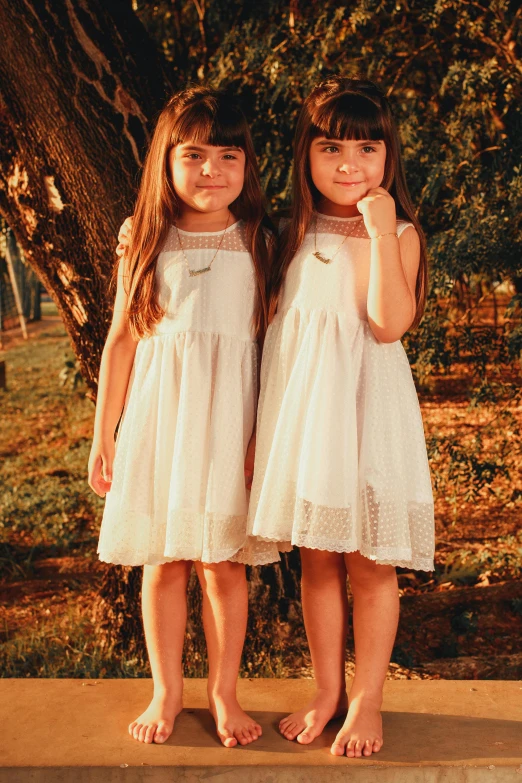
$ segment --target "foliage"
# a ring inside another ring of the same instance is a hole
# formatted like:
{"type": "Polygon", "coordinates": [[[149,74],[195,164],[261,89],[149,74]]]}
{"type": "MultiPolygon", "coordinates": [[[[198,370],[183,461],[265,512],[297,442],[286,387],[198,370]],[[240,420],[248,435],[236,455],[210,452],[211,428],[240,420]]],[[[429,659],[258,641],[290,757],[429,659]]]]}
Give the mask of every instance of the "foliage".
{"type": "MultiPolygon", "coordinates": [[[[171,63],[174,83],[203,80],[236,93],[251,120],[265,188],[273,210],[289,203],[293,130],[302,99],[319,79],[333,73],[367,76],[381,85],[391,99],[399,125],[408,182],[428,239],[430,267],[430,295],[424,319],[417,331],[403,339],[417,383],[428,388],[435,373],[445,373],[457,364],[465,364],[469,373],[468,395],[472,406],[483,406],[492,419],[499,404],[507,417],[518,400],[522,343],[521,309],[522,83],[521,47],[522,8],[507,0],[478,0],[466,4],[455,0],[359,0],[345,3],[268,0],[260,5],[241,0],[177,0],[137,0],[136,11],[171,63]],[[480,317],[483,302],[493,303],[494,319],[480,317]],[[505,366],[510,365],[511,383],[502,382],[505,366]]],[[[491,484],[499,472],[512,470],[513,459],[505,461],[514,436],[520,438],[520,427],[512,421],[513,435],[496,454],[485,453],[483,435],[479,430],[466,446],[440,436],[430,439],[430,455],[436,465],[442,451],[449,457],[450,470],[436,480],[456,481],[460,491],[469,494],[491,484]]]]}

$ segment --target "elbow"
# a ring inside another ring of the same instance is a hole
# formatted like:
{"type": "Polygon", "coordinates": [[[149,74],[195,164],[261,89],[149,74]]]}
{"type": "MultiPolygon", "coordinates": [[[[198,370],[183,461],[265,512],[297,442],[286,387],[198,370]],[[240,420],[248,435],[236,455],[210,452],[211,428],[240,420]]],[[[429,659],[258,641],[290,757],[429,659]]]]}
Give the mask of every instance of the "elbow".
{"type": "Polygon", "coordinates": [[[392,343],[400,340],[410,327],[411,323],[394,324],[393,326],[388,326],[386,327],[380,326],[375,322],[369,318],[369,323],[372,331],[377,340],[382,343],[392,343]]]}
{"type": "Polygon", "coordinates": [[[108,354],[117,353],[123,353],[131,355],[135,353],[137,346],[137,342],[132,337],[129,332],[116,331],[108,334],[104,349],[104,353],[108,354]]]}

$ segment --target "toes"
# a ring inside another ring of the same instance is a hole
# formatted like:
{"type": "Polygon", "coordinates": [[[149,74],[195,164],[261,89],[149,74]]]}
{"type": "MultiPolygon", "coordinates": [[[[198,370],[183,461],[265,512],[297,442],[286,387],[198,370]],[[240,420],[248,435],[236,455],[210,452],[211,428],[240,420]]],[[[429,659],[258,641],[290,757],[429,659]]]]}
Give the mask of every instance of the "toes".
{"type": "Polygon", "coordinates": [[[355,757],[361,757],[362,753],[361,752],[361,746],[362,744],[360,740],[357,740],[355,744],[354,751],[355,749],[355,757]]]}
{"type": "Polygon", "coordinates": [[[316,735],[309,729],[306,729],[299,734],[298,734],[297,738],[297,742],[301,744],[309,744],[314,740],[316,735]]]}
{"type": "Polygon", "coordinates": [[[380,739],[376,739],[373,744],[373,752],[379,752],[383,744],[383,741],[380,739]]]}
{"type": "Polygon", "coordinates": [[[165,742],[169,735],[169,731],[166,724],[160,722],[154,736],[154,742],[161,743],[165,742]]]}
{"type": "Polygon", "coordinates": [[[296,723],[289,723],[286,727],[283,734],[286,738],[293,741],[299,732],[299,730],[296,723]]]}
{"type": "Polygon", "coordinates": [[[347,744],[346,747],[346,755],[349,757],[354,757],[355,755],[355,751],[354,749],[355,745],[355,741],[354,739],[350,739],[347,744]]]}
{"type": "Polygon", "coordinates": [[[241,745],[249,744],[252,740],[249,733],[246,729],[240,729],[235,732],[235,736],[236,736],[241,745]]]}
{"type": "Polygon", "coordinates": [[[147,726],[145,731],[144,734],[144,739],[143,741],[148,744],[152,742],[153,740],[154,735],[157,728],[156,724],[152,724],[148,726],[147,726]]]}
{"type": "Polygon", "coordinates": [[[237,743],[237,739],[229,730],[225,730],[222,732],[217,731],[223,745],[228,748],[236,747],[237,743]]]}
{"type": "Polygon", "coordinates": [[[363,755],[368,756],[372,755],[372,745],[371,740],[367,739],[364,744],[362,751],[363,755]]]}
{"type": "Polygon", "coordinates": [[[141,726],[139,733],[138,738],[140,742],[144,742],[146,732],[148,728],[148,724],[145,724],[141,726]]]}
{"type": "Polygon", "coordinates": [[[341,756],[345,754],[345,746],[343,742],[342,744],[342,741],[336,739],[331,747],[331,752],[332,754],[337,756],[341,756]]]}
{"type": "Polygon", "coordinates": [[[136,723],[133,729],[132,736],[133,734],[134,739],[139,740],[139,734],[142,727],[142,723],[136,723]]]}
{"type": "Polygon", "coordinates": [[[128,730],[129,733],[132,737],[134,728],[135,727],[137,722],[135,721],[134,721],[128,725],[128,730]]]}

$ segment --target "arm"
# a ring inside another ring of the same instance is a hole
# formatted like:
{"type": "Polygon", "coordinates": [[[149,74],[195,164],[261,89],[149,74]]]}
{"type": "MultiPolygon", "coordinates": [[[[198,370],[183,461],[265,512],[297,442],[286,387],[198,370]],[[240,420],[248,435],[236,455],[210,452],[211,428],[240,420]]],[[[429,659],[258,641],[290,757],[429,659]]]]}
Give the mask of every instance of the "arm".
{"type": "Polygon", "coordinates": [[[393,342],[401,338],[414,320],[416,308],[415,293],[416,280],[420,261],[420,242],[418,234],[413,227],[406,228],[402,233],[400,238],[394,235],[397,229],[396,220],[395,201],[384,188],[374,188],[357,205],[364,218],[366,228],[370,237],[371,245],[370,274],[367,301],[368,320],[373,333],[380,342],[393,342]]]}
{"type": "Polygon", "coordinates": [[[126,311],[128,298],[124,286],[124,258],[119,264],[116,295],[112,321],[102,355],[98,384],[98,391],[94,427],[93,441],[89,462],[89,484],[96,493],[103,497],[110,489],[112,477],[112,466],[115,449],[114,436],[116,427],[122,412],[137,345],[129,330],[126,311]]]}
{"type": "Polygon", "coordinates": [[[367,305],[369,324],[376,338],[382,342],[393,342],[400,339],[413,322],[416,310],[415,287],[420,258],[420,239],[414,227],[407,227],[402,233],[400,238],[390,235],[371,240],[371,259],[370,276],[367,305]]]}

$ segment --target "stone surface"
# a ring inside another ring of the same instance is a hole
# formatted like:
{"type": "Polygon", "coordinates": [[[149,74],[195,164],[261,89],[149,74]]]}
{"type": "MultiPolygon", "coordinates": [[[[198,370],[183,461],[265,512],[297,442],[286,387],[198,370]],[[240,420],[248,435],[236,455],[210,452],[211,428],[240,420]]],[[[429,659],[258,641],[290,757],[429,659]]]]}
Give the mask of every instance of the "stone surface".
{"type": "Polygon", "coordinates": [[[224,749],[216,737],[213,722],[207,710],[205,680],[185,680],[185,711],[178,717],[173,734],[165,745],[142,745],[128,735],[128,724],[144,710],[152,694],[151,679],[124,680],[0,679],[0,783],[69,783],[157,781],[211,781],[215,783],[299,783],[354,780],[360,783],[407,783],[522,782],[522,681],[491,681],[395,680],[386,681],[383,714],[385,744],[380,752],[365,760],[333,757],[328,749],[342,721],[333,722],[315,742],[307,747],[286,740],[276,731],[281,716],[302,706],[314,691],[311,680],[239,680],[240,704],[262,724],[264,736],[250,746],[224,749]]]}

